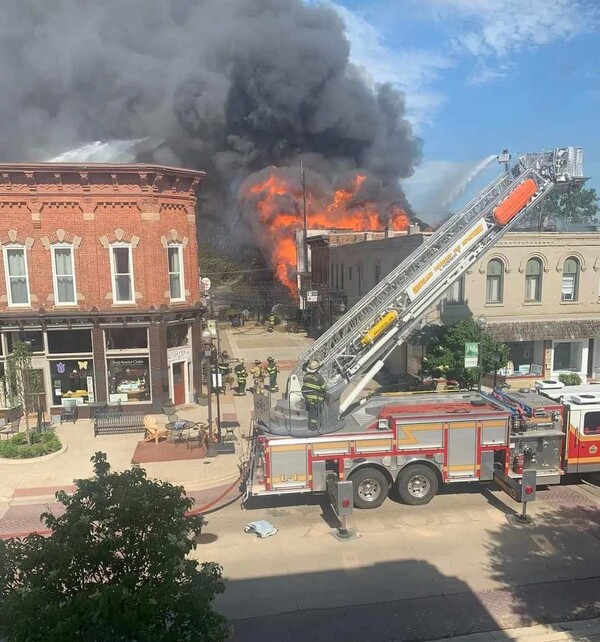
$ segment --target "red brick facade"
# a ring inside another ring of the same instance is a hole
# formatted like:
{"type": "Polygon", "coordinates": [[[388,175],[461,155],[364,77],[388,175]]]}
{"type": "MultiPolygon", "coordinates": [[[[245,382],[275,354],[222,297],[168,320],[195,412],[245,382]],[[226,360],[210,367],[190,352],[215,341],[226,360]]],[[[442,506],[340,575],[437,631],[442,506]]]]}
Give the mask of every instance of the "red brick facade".
{"type": "MultiPolygon", "coordinates": [[[[26,247],[31,310],[87,310],[144,309],[166,305],[189,306],[200,300],[197,275],[198,264],[195,215],[196,189],[203,177],[203,173],[172,168],[141,165],[110,165],[86,166],[55,164],[34,164],[30,165],[0,165],[0,244],[5,245],[17,243],[26,247]],[[77,300],[77,306],[55,305],[50,248],[53,243],[73,244],[77,300]],[[119,242],[131,243],[136,304],[113,303],[109,257],[109,244],[119,242]],[[185,300],[174,305],[170,302],[166,246],[171,241],[182,244],[183,255],[185,300]]],[[[24,312],[23,306],[9,308],[6,289],[5,268],[3,260],[0,264],[0,312],[24,312]]]]}

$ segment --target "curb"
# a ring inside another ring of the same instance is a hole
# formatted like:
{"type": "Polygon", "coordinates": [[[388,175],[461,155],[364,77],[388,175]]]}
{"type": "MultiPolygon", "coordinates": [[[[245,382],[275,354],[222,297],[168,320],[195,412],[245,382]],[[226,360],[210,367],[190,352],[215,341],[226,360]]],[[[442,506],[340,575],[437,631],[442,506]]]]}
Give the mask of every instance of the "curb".
{"type": "Polygon", "coordinates": [[[50,454],[38,457],[32,458],[19,459],[5,458],[0,458],[0,465],[16,465],[16,466],[32,464],[40,462],[45,462],[53,459],[65,453],[68,449],[68,445],[64,445],[60,450],[50,454]]]}

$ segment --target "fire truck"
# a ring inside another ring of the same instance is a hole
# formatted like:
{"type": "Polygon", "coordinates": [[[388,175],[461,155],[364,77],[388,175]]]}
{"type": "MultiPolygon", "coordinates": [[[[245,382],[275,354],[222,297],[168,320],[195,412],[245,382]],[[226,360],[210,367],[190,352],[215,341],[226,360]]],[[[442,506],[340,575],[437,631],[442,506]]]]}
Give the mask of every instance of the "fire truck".
{"type": "MultiPolygon", "coordinates": [[[[249,458],[244,467],[245,500],[257,496],[325,492],[332,481],[351,480],[355,508],[375,508],[384,501],[393,485],[404,502],[415,505],[429,503],[442,483],[490,480],[503,474],[507,481],[518,479],[528,470],[536,470],[538,484],[558,483],[570,463],[574,461],[565,402],[542,395],[542,391],[483,394],[475,392],[361,395],[370,381],[377,375],[394,349],[410,338],[426,312],[465,271],[483,256],[511,227],[552,190],[583,184],[583,150],[575,146],[522,155],[511,167],[509,154],[497,158],[506,168],[305,351],[290,376],[281,399],[255,393],[253,427],[249,458]],[[300,383],[309,362],[317,359],[327,390],[317,432],[310,431],[300,383]]],[[[600,469],[600,456],[597,463],[589,462],[591,470],[600,469]]]]}

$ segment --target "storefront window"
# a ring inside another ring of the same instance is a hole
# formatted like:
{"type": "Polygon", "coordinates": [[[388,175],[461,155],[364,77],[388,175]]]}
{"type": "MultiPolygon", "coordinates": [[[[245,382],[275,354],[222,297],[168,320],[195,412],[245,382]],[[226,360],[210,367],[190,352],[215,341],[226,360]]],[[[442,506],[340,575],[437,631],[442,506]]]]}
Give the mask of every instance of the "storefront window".
{"type": "Polygon", "coordinates": [[[148,337],[147,328],[143,327],[135,327],[133,328],[109,328],[105,330],[106,346],[106,350],[136,350],[147,349],[148,345],[148,337]]]}
{"type": "Polygon", "coordinates": [[[129,358],[127,359],[107,359],[108,371],[109,400],[112,404],[118,401],[125,402],[150,401],[150,379],[149,358],[129,358]]]}
{"type": "Polygon", "coordinates": [[[500,374],[509,376],[528,375],[541,375],[543,371],[542,359],[543,351],[542,342],[526,341],[521,342],[507,342],[506,344],[509,349],[509,358],[505,367],[499,370],[500,374]]]}
{"type": "Polygon", "coordinates": [[[61,405],[63,399],[75,399],[80,403],[88,403],[94,400],[93,360],[89,359],[82,359],[80,360],[54,360],[50,361],[50,369],[52,392],[53,405],[61,405]]]}
{"type": "Polygon", "coordinates": [[[48,344],[48,352],[52,354],[92,353],[92,339],[90,330],[49,330],[47,334],[48,344]]]}
{"type": "Polygon", "coordinates": [[[188,334],[189,326],[184,324],[178,324],[167,327],[167,348],[172,348],[186,346],[188,345],[188,334]]]}
{"type": "Polygon", "coordinates": [[[12,352],[13,346],[16,341],[21,341],[26,343],[29,345],[32,352],[44,352],[43,331],[13,331],[7,333],[6,337],[7,339],[7,348],[9,353],[12,352]]]}
{"type": "Polygon", "coordinates": [[[568,342],[559,342],[554,345],[554,356],[553,369],[556,371],[561,371],[582,372],[582,359],[583,345],[581,341],[570,341],[568,342]]]}

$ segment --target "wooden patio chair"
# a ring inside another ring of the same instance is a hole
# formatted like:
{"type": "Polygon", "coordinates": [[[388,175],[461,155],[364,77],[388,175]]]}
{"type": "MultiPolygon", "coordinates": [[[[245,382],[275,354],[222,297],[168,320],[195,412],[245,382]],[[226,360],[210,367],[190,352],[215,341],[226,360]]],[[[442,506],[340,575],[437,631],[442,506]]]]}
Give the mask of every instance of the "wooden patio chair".
{"type": "Polygon", "coordinates": [[[157,445],[160,438],[167,438],[169,432],[167,428],[159,426],[156,420],[153,416],[149,415],[144,415],[144,426],[146,434],[144,441],[149,441],[154,440],[157,445]]]}

